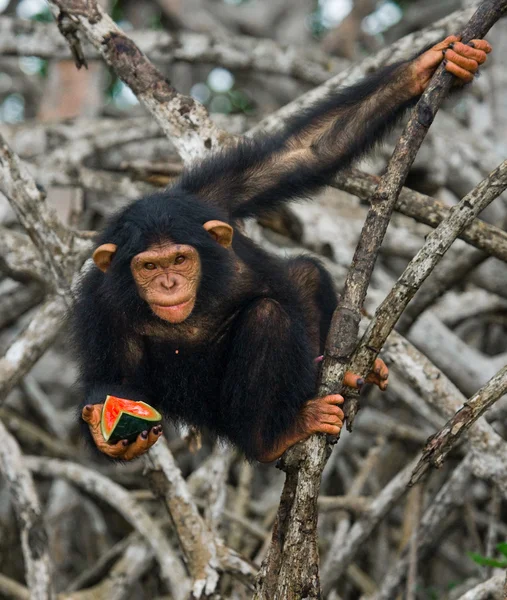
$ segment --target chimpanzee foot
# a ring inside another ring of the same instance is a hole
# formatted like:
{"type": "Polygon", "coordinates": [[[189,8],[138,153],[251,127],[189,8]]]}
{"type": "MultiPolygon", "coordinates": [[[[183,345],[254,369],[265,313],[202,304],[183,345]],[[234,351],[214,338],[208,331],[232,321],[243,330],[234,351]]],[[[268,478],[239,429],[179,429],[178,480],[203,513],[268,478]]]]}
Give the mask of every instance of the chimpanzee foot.
{"type": "Polygon", "coordinates": [[[135,441],[131,443],[127,440],[121,440],[115,444],[110,444],[104,440],[100,426],[103,404],[85,405],[82,411],[82,418],[89,426],[91,435],[98,449],[103,453],[112,458],[128,461],[138,457],[147,452],[156,442],[162,434],[162,425],[159,424],[140,433],[135,441]]]}

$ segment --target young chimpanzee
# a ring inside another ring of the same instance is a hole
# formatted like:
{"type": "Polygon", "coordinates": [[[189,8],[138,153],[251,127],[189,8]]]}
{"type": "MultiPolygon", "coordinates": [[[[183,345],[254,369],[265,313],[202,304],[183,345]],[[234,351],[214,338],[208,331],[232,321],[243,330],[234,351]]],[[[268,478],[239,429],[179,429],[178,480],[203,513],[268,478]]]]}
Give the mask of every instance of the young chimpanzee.
{"type": "MultiPolygon", "coordinates": [[[[112,446],[104,441],[99,427],[101,408],[107,394],[151,403],[173,421],[206,428],[242,449],[247,457],[271,462],[290,446],[316,432],[338,434],[342,425],[341,395],[314,399],[318,366],[316,359],[322,352],[336,300],[330,277],[317,262],[307,257],[286,261],[270,256],[234,228],[239,219],[256,216],[294,198],[305,197],[327,183],[332,175],[373,145],[420,96],[444,55],[447,69],[463,82],[469,82],[492,48],[486,41],[476,40],[466,45],[450,37],[413,60],[386,67],[363,81],[320,102],[294,119],[279,136],[241,141],[191,167],[171,189],[137,201],[116,215],[101,235],[93,256],[96,266],[82,281],[74,313],[74,336],[78,348],[85,399],[82,415],[98,448],[109,456],[129,460],[148,450],[162,433],[160,425],[144,432],[131,444],[126,439],[112,446]]],[[[380,360],[367,380],[385,390],[388,370],[380,360]]],[[[355,388],[364,382],[349,372],[344,383],[355,388]]]]}

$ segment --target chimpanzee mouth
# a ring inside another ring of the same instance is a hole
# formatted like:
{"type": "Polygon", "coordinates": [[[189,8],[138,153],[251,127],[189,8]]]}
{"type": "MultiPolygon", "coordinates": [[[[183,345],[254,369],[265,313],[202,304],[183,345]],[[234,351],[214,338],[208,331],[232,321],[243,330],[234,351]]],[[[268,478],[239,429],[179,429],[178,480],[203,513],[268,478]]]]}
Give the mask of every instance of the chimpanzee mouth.
{"type": "Polygon", "coordinates": [[[168,310],[170,311],[171,309],[176,311],[184,307],[189,304],[192,300],[192,298],[188,299],[188,300],[181,302],[177,304],[170,305],[152,304],[153,307],[157,309],[168,310]]]}
{"type": "Polygon", "coordinates": [[[185,320],[193,310],[194,299],[192,298],[178,304],[168,305],[152,304],[151,307],[156,316],[164,320],[175,323],[185,320]]]}

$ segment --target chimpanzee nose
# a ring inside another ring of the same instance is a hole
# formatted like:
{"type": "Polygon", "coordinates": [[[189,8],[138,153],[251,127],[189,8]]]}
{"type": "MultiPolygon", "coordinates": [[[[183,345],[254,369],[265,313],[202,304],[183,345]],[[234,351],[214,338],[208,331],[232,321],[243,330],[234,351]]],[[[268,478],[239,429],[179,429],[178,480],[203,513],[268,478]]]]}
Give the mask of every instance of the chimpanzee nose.
{"type": "Polygon", "coordinates": [[[169,274],[165,275],[162,275],[160,282],[161,287],[166,290],[170,290],[174,288],[177,284],[177,280],[176,279],[173,275],[169,274]]]}

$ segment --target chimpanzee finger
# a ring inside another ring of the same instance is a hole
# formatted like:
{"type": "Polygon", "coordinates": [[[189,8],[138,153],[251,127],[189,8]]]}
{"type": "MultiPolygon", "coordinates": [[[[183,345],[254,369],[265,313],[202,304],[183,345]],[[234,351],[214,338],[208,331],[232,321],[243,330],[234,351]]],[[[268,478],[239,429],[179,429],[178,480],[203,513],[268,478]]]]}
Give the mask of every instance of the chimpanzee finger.
{"type": "Polygon", "coordinates": [[[151,428],[149,434],[148,440],[150,447],[158,440],[162,433],[162,426],[158,425],[151,428]]]}
{"type": "Polygon", "coordinates": [[[339,435],[341,429],[342,428],[335,425],[325,424],[323,424],[320,429],[320,432],[325,433],[331,435],[339,435]]]}
{"type": "Polygon", "coordinates": [[[99,430],[100,426],[101,419],[101,415],[103,404],[93,404],[95,405],[88,404],[83,407],[81,415],[82,419],[88,424],[93,432],[99,430]]]}
{"type": "Polygon", "coordinates": [[[125,456],[126,449],[129,445],[127,440],[121,440],[115,444],[108,444],[104,442],[99,447],[100,451],[104,453],[112,458],[124,459],[124,454],[125,456]]]}
{"type": "Polygon", "coordinates": [[[453,50],[450,49],[445,52],[445,57],[447,60],[452,62],[472,73],[477,72],[479,66],[477,61],[473,59],[464,57],[453,50]]]}
{"type": "Polygon", "coordinates": [[[148,429],[139,434],[136,440],[131,444],[127,448],[124,455],[123,454],[123,459],[128,461],[138,457],[148,451],[151,446],[149,439],[149,434],[148,429]]]}
{"type": "Polygon", "coordinates": [[[431,50],[436,51],[442,51],[446,49],[451,45],[449,44],[453,44],[457,42],[461,39],[461,38],[462,37],[453,35],[454,36],[449,36],[431,48],[431,50]]]}
{"type": "MultiPolygon", "coordinates": [[[[484,63],[487,57],[485,50],[475,48],[457,41],[452,47],[452,51],[463,57],[474,60],[480,64],[484,63]]],[[[449,50],[445,52],[446,57],[447,59],[449,50]]]]}
{"type": "Polygon", "coordinates": [[[343,384],[349,387],[357,389],[361,389],[365,382],[364,378],[363,378],[358,375],[356,375],[349,371],[344,374],[343,384]]]}
{"type": "Polygon", "coordinates": [[[342,409],[335,405],[327,405],[327,406],[322,414],[329,415],[337,416],[337,417],[342,419],[344,418],[344,414],[342,410],[342,409]]]}
{"type": "Polygon", "coordinates": [[[445,62],[445,69],[454,75],[462,81],[462,82],[467,83],[471,82],[475,76],[473,74],[452,62],[445,62]]]}
{"type": "Polygon", "coordinates": [[[481,50],[487,54],[491,52],[492,50],[492,46],[486,40],[482,39],[474,39],[469,42],[471,46],[473,43],[473,47],[479,50],[481,50]]]}
{"type": "Polygon", "coordinates": [[[377,358],[374,363],[374,370],[379,376],[381,380],[387,380],[389,376],[389,370],[387,366],[382,359],[378,358],[377,358]]]}
{"type": "Polygon", "coordinates": [[[338,394],[331,394],[333,395],[328,395],[321,398],[322,401],[328,404],[334,405],[341,404],[345,401],[342,395],[338,394]]]}

